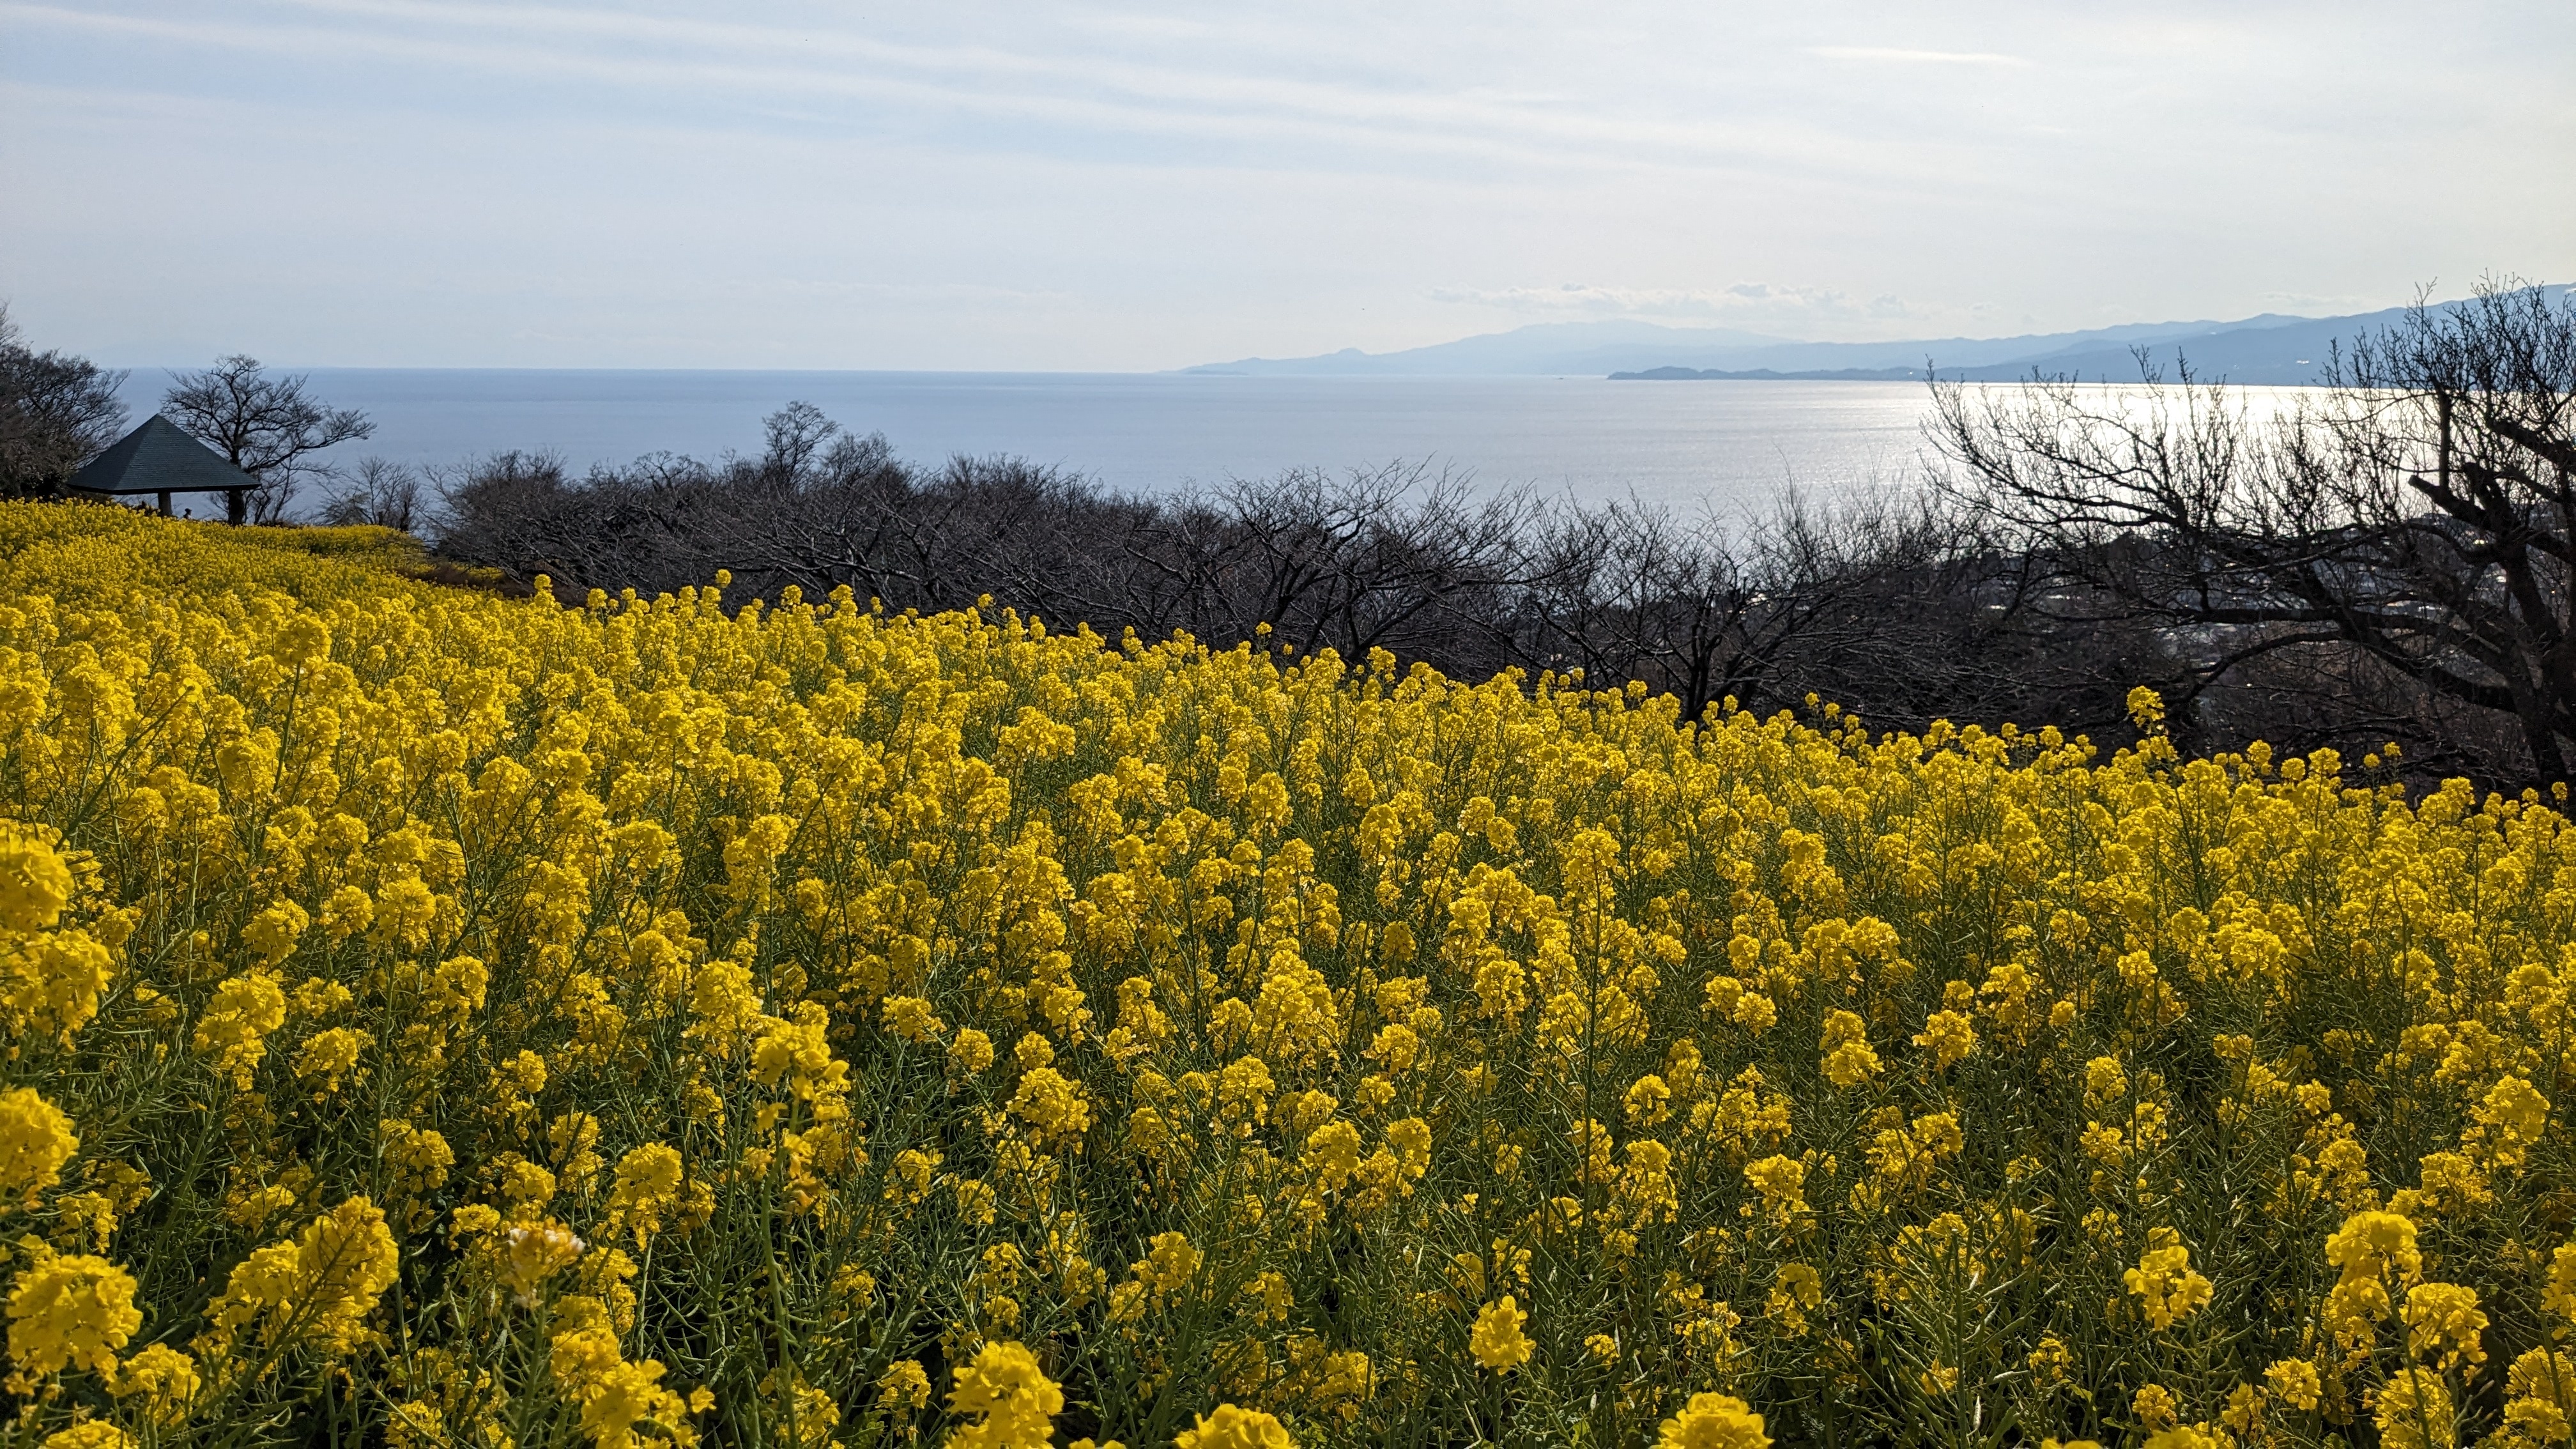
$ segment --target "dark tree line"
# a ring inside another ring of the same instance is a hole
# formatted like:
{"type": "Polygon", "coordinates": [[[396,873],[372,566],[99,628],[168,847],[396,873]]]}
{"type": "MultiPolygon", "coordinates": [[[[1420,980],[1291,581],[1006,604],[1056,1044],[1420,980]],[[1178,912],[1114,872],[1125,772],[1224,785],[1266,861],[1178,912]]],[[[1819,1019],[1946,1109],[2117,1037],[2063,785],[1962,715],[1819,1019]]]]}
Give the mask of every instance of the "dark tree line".
{"type": "Polygon", "coordinates": [[[1162,637],[1177,629],[1220,646],[1263,634],[1271,647],[1360,658],[1376,647],[1473,679],[1506,669],[1580,671],[1593,682],[1637,679],[1694,715],[1730,695],[1749,708],[1802,707],[1810,694],[1863,708],[1890,725],[2005,716],[2116,726],[2127,687],[2162,667],[2150,629],[2044,619],[2028,562],[1962,531],[1958,515],[1922,491],[1850,497],[1828,506],[1791,494],[1760,518],[1730,528],[1636,500],[1589,508],[1403,466],[1336,475],[1306,470],[1172,498],[1120,497],[1076,476],[1013,459],[956,458],[928,470],[899,460],[882,437],[848,435],[801,403],[769,418],[763,454],[711,463],[660,456],[574,478],[553,458],[506,452],[443,480],[442,553],[551,579],[568,598],[592,588],[669,591],[730,568],[738,592],[772,596],[791,584],[813,598],[842,585],[893,610],[959,608],[986,596],[1055,622],[1162,637]]]}

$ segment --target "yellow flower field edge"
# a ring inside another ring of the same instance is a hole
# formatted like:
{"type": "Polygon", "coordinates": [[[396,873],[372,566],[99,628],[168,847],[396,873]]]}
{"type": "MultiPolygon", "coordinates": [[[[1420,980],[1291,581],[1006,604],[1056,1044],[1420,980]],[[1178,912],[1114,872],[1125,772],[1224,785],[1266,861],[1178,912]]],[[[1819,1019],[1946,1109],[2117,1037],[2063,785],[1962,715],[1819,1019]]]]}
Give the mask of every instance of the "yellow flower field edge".
{"type": "Polygon", "coordinates": [[[310,605],[400,588],[397,578],[427,571],[426,553],[417,540],[391,529],[369,526],[326,528],[228,527],[174,522],[122,507],[84,504],[0,504],[0,601],[43,596],[74,608],[116,603],[135,591],[214,597],[254,590],[281,592],[310,605]]]}
{"type": "Polygon", "coordinates": [[[1459,684],[1417,667],[1056,631],[1004,611],[890,617],[849,596],[728,607],[717,588],[567,606],[421,585],[397,540],[239,534],[95,509],[0,503],[0,1187],[10,1444],[845,1445],[1824,1444],[2565,1444],[2576,1399],[2576,1184],[2569,1181],[2576,842],[2552,801],[2346,787],[2334,757],[2177,759],[2140,692],[2144,745],[2108,758],[2051,730],[1876,735],[1846,716],[1678,719],[1672,702],[1550,678],[1459,684]]]}

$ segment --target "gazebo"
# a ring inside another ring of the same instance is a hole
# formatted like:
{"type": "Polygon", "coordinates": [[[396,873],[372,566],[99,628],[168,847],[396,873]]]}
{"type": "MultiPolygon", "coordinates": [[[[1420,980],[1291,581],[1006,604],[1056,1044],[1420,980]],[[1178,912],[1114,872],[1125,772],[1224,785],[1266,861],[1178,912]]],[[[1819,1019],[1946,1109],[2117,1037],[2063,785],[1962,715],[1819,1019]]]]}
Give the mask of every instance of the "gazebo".
{"type": "Polygon", "coordinates": [[[187,492],[223,492],[227,498],[227,522],[237,525],[246,522],[248,493],[260,483],[157,413],[103,452],[74,475],[65,486],[72,495],[99,497],[157,495],[158,510],[166,517],[172,513],[172,494],[187,492]]]}

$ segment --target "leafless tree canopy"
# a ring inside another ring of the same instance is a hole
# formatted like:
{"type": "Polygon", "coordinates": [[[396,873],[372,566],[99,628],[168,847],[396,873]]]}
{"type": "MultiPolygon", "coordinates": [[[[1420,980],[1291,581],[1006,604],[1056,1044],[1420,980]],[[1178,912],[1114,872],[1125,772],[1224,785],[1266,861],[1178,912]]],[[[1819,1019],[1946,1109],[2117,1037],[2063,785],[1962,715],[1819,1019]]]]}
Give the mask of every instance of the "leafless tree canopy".
{"type": "Polygon", "coordinates": [[[372,455],[362,459],[320,509],[320,522],[328,526],[373,525],[413,532],[426,523],[424,480],[413,468],[372,455]]]}
{"type": "Polygon", "coordinates": [[[309,396],[303,376],[271,377],[250,357],[232,354],[203,371],[177,375],[160,408],[169,420],[205,443],[262,484],[248,498],[248,522],[284,522],[302,483],[331,473],[314,454],[337,444],[371,436],[374,424],[355,409],[332,409],[309,396]]]}
{"type": "Polygon", "coordinates": [[[2571,596],[2570,537],[2576,537],[2576,298],[2508,281],[2485,285],[2471,302],[2443,310],[2419,305],[2403,326],[2359,339],[2331,359],[2327,386],[2284,418],[2250,418],[2239,395],[2188,378],[2112,393],[2044,380],[2012,390],[1936,385],[1938,441],[1955,466],[1951,498],[2044,577],[2051,619],[2150,625],[2168,642],[2200,724],[2218,736],[2242,730],[2249,697],[2311,722],[2319,742],[2428,741],[2454,767],[2495,780],[2569,778],[2568,742],[2576,736],[2576,596],[2571,596]]]}
{"type": "Polygon", "coordinates": [[[0,497],[50,493],[123,433],[126,411],[116,394],[125,374],[101,369],[85,359],[50,350],[39,352],[27,345],[4,305],[0,305],[0,497]]]}

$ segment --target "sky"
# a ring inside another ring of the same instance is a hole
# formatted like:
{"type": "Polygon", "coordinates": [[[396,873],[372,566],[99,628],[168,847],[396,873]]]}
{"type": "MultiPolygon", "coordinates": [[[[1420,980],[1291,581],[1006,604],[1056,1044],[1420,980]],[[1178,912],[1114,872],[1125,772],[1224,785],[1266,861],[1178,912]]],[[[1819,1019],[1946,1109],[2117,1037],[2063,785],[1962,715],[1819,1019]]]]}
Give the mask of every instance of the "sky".
{"type": "Polygon", "coordinates": [[[127,367],[198,363],[238,350],[281,365],[1153,370],[1231,358],[1417,346],[1531,323],[1617,317],[1823,341],[2007,335],[2141,321],[2354,312],[2466,291],[2483,274],[2576,278],[2576,4],[1750,4],[1611,0],[1264,3],[477,3],[473,0],[0,0],[0,295],[31,340],[127,367]]]}

